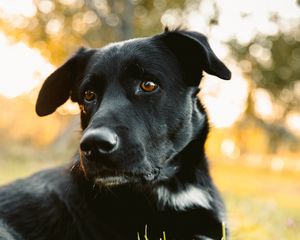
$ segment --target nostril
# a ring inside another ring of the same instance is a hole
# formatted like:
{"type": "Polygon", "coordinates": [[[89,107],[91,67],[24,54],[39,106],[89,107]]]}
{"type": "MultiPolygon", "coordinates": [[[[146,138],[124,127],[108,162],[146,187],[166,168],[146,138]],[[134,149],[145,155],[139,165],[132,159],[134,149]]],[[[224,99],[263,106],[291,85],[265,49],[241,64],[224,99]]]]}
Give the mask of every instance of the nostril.
{"type": "Polygon", "coordinates": [[[91,156],[92,156],[94,152],[95,154],[95,149],[93,149],[93,145],[91,139],[87,138],[86,139],[82,139],[81,143],[80,144],[80,149],[83,155],[87,158],[91,158],[91,156]]]}
{"type": "Polygon", "coordinates": [[[86,141],[86,139],[83,141],[81,141],[80,146],[81,151],[86,152],[87,152],[91,151],[91,147],[88,141],[86,141]]]}
{"type": "Polygon", "coordinates": [[[108,128],[104,127],[100,127],[102,128],[92,129],[88,130],[83,136],[81,140],[80,147],[80,148],[84,155],[88,157],[92,155],[94,153],[106,154],[110,153],[116,149],[118,145],[118,137],[116,133],[112,130],[108,128]]]}
{"type": "Polygon", "coordinates": [[[102,153],[109,153],[116,149],[118,142],[118,137],[116,133],[112,130],[108,128],[104,127],[102,127],[98,129],[95,139],[97,147],[98,150],[102,153]]]}
{"type": "Polygon", "coordinates": [[[109,152],[114,149],[114,148],[117,144],[117,137],[115,136],[108,136],[108,138],[102,139],[98,142],[98,147],[100,151],[105,152],[109,152]]]}
{"type": "Polygon", "coordinates": [[[94,140],[92,136],[89,134],[83,136],[81,141],[80,143],[80,147],[81,151],[83,151],[85,153],[90,154],[92,150],[95,147],[92,147],[96,144],[94,144],[94,140]]]}

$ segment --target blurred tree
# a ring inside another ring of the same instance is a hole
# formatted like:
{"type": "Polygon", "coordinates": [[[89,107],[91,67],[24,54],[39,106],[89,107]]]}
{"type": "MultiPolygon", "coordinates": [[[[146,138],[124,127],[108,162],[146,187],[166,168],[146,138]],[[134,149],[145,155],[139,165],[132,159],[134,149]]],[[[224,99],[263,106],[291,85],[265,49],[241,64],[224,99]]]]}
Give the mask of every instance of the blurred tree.
{"type": "Polygon", "coordinates": [[[236,40],[232,40],[229,45],[235,58],[241,63],[240,65],[246,76],[251,79],[252,85],[248,100],[248,105],[245,116],[239,127],[244,126],[251,122],[260,127],[269,135],[269,150],[274,153],[280,146],[283,142],[296,150],[297,143],[299,140],[293,133],[286,128],[286,121],[289,114],[296,112],[299,114],[300,98],[300,24],[299,24],[288,32],[281,31],[274,36],[257,35],[251,42],[245,45],[240,45],[236,40]],[[255,102],[260,100],[254,97],[255,89],[264,89],[270,95],[273,105],[274,112],[272,117],[267,119],[255,110],[255,102]]]}
{"type": "Polygon", "coordinates": [[[153,1],[145,0],[114,0],[110,1],[104,0],[35,0],[36,14],[32,17],[26,17],[21,15],[8,17],[0,15],[0,27],[6,34],[19,41],[21,40],[27,42],[30,46],[35,47],[41,50],[45,57],[55,64],[60,63],[78,47],[83,44],[93,47],[99,47],[109,42],[127,39],[134,36],[148,35],[154,32],[159,32],[161,28],[160,16],[168,9],[184,9],[185,1],[181,0],[157,0],[153,1]]]}

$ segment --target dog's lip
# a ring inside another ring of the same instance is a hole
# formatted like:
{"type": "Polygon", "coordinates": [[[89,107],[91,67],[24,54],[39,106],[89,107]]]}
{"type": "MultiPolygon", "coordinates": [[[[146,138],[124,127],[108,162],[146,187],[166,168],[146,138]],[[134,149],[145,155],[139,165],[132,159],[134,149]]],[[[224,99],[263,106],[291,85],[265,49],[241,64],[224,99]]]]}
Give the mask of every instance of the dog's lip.
{"type": "Polygon", "coordinates": [[[136,173],[112,170],[109,170],[105,169],[107,170],[98,171],[98,173],[94,178],[94,182],[97,184],[108,187],[118,186],[123,185],[129,183],[137,182],[139,178],[140,175],[136,174],[136,173]]]}
{"type": "Polygon", "coordinates": [[[102,183],[106,185],[116,185],[115,183],[123,184],[143,181],[147,181],[147,182],[155,180],[158,174],[157,172],[151,172],[147,173],[143,172],[125,171],[118,170],[105,168],[106,169],[102,169],[98,170],[96,175],[94,175],[94,181],[97,183],[102,183]]]}
{"type": "Polygon", "coordinates": [[[96,177],[94,181],[95,181],[95,183],[107,186],[113,186],[125,184],[129,182],[129,179],[127,177],[123,176],[108,176],[104,177],[96,177]]]}

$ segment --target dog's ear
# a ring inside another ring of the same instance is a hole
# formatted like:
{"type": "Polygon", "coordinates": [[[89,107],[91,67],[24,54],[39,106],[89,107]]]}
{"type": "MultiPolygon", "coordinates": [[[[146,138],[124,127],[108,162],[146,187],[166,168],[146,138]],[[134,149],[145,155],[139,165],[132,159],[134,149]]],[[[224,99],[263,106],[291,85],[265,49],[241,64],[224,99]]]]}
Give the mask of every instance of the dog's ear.
{"type": "Polygon", "coordinates": [[[52,113],[61,105],[68,100],[69,96],[70,96],[73,84],[81,77],[84,71],[88,61],[94,53],[93,49],[80,48],[74,55],[61,66],[50,75],[45,81],[39,93],[36,105],[36,113],[40,116],[44,116],[52,113]]]}
{"type": "Polygon", "coordinates": [[[229,80],[231,77],[231,73],[227,67],[219,60],[212,50],[205,36],[199,33],[190,31],[185,31],[179,30],[169,31],[168,29],[162,34],[160,36],[164,43],[174,54],[178,60],[182,68],[184,75],[185,81],[189,84],[195,86],[199,84],[202,77],[202,70],[210,74],[218,77],[225,80],[229,80]]]}

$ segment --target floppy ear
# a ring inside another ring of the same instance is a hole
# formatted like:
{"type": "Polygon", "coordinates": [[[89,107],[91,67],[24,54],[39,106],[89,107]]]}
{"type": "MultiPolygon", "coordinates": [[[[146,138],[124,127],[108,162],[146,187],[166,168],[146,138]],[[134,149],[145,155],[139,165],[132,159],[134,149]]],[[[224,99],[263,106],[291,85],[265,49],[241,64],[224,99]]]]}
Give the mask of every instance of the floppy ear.
{"type": "Polygon", "coordinates": [[[171,50],[178,60],[182,68],[185,80],[189,84],[195,86],[199,84],[202,77],[202,70],[210,74],[218,77],[225,80],[229,80],[231,77],[231,73],[228,69],[217,57],[212,50],[205,36],[199,33],[195,32],[178,30],[170,31],[166,29],[165,33],[160,35],[165,45],[171,50]]]}
{"type": "Polygon", "coordinates": [[[45,81],[39,93],[36,105],[36,113],[40,116],[44,116],[53,113],[56,109],[58,107],[68,100],[69,96],[70,96],[73,84],[80,78],[84,71],[86,66],[89,59],[93,54],[95,50],[84,49],[86,48],[80,48],[73,56],[60,67],[49,76],[45,81]]]}

